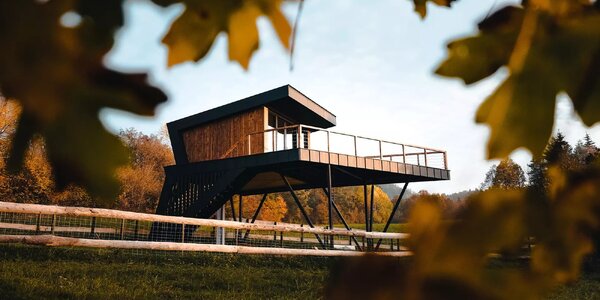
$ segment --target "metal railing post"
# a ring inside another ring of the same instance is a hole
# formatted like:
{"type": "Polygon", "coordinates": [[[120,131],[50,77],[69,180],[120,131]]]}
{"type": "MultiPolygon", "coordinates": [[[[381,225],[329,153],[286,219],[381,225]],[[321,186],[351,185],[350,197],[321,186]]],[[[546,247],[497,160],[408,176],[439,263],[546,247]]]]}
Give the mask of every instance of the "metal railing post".
{"type": "Polygon", "coordinates": [[[302,144],[301,138],[302,138],[301,134],[302,126],[300,125],[298,125],[297,134],[297,148],[300,149],[302,144]]]}
{"type": "Polygon", "coordinates": [[[248,155],[252,154],[251,153],[251,136],[249,133],[248,138],[248,155]]]}
{"type": "Polygon", "coordinates": [[[423,149],[424,151],[424,160],[425,166],[428,166],[427,153],[427,149],[423,149]]]}
{"type": "Polygon", "coordinates": [[[402,144],[402,150],[403,162],[405,165],[406,161],[406,157],[405,146],[406,145],[402,144]]]}
{"type": "Polygon", "coordinates": [[[355,156],[358,156],[357,151],[357,136],[353,136],[354,138],[354,152],[355,156]]]}
{"type": "Polygon", "coordinates": [[[448,170],[446,169],[448,169],[447,162],[447,153],[445,152],[443,153],[444,165],[444,169],[448,170]]]}
{"type": "Polygon", "coordinates": [[[284,127],[284,131],[283,135],[284,139],[283,138],[284,146],[284,150],[287,150],[287,129],[288,128],[284,127]]]}

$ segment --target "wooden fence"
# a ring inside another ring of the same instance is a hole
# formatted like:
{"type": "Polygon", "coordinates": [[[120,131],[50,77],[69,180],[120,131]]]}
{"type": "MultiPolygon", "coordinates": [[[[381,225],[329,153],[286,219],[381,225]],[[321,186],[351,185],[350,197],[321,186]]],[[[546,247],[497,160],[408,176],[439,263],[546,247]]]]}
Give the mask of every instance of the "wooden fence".
{"type": "Polygon", "coordinates": [[[372,245],[380,240],[388,241],[390,247],[376,253],[381,255],[398,256],[412,255],[400,244],[409,235],[402,233],[368,232],[360,230],[313,228],[291,224],[282,224],[248,223],[222,220],[190,218],[158,215],[106,209],[0,202],[0,243],[20,243],[51,246],[61,246],[182,251],[197,251],[231,253],[286,255],[343,256],[357,256],[366,253],[355,248],[364,250],[368,247],[347,247],[319,249],[314,246],[314,242],[323,240],[336,239],[340,246],[362,241],[363,245],[372,245]],[[187,240],[184,232],[181,242],[167,241],[147,241],[150,224],[172,224],[183,229],[193,227],[195,237],[200,237],[204,233],[196,228],[205,228],[204,234],[209,235],[216,229],[229,230],[230,245],[224,244],[216,245],[213,240],[191,239],[187,240]],[[257,243],[246,245],[240,244],[242,232],[246,233],[245,238],[251,238],[258,241],[266,237],[275,239],[277,243],[257,243]],[[311,239],[312,244],[303,238],[305,234],[313,235],[318,239],[311,239]],[[146,222],[149,226],[140,229],[140,222],[146,222]],[[134,222],[135,229],[125,226],[134,222]],[[61,223],[56,220],[69,220],[61,223]],[[264,232],[273,232],[270,235],[264,232]],[[93,234],[85,236],[88,232],[93,234]],[[49,220],[44,224],[43,220],[49,220]]]}

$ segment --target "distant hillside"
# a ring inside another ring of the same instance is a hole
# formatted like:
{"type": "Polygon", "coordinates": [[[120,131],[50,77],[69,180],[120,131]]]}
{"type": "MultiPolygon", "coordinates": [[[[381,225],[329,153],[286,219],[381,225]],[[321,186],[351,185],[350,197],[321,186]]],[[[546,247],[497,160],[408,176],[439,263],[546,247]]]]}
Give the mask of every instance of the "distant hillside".
{"type": "Polygon", "coordinates": [[[473,190],[464,190],[459,192],[451,193],[453,194],[448,194],[447,197],[453,200],[461,200],[466,198],[472,194],[477,192],[480,190],[475,189],[473,190]]]}
{"type": "MultiPolygon", "coordinates": [[[[390,200],[394,201],[402,191],[402,186],[395,184],[384,184],[378,186],[387,194],[390,199],[390,200]]],[[[416,193],[409,188],[408,187],[403,197],[405,199],[409,197],[414,194],[416,193]]]]}
{"type": "MultiPolygon", "coordinates": [[[[382,185],[379,185],[382,190],[387,194],[390,200],[394,201],[398,196],[402,190],[402,186],[397,184],[386,184],[382,185]]],[[[479,191],[475,189],[473,190],[465,190],[449,194],[446,194],[448,198],[455,201],[464,199],[474,193],[479,191]]],[[[403,198],[403,199],[408,199],[411,195],[416,194],[413,190],[407,189],[403,198]]]]}

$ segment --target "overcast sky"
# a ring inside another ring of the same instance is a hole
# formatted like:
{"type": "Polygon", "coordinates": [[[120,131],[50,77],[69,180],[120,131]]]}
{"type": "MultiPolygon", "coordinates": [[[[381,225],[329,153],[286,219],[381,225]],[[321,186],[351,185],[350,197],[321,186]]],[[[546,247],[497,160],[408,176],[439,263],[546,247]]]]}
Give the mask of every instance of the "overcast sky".
{"type": "MultiPolygon", "coordinates": [[[[290,72],[288,55],[278,41],[269,21],[259,19],[260,47],[253,57],[248,72],[227,59],[227,43],[224,36],[220,36],[205,59],[198,63],[187,63],[166,69],[167,49],[159,42],[171,21],[183,11],[181,5],[162,9],[146,1],[129,1],[126,5],[126,26],[119,32],[116,46],[106,58],[106,64],[112,68],[127,71],[149,71],[152,83],[164,89],[169,97],[168,103],[160,106],[155,118],[143,118],[113,110],[102,111],[102,120],[111,131],[132,127],[146,133],[155,133],[167,122],[234,101],[281,85],[290,84],[338,116],[336,131],[447,150],[452,179],[450,181],[413,184],[410,189],[449,193],[478,187],[493,162],[485,161],[485,145],[488,134],[487,127],[474,124],[474,114],[478,106],[506,74],[501,71],[493,77],[472,86],[465,86],[458,80],[437,77],[432,72],[445,56],[445,44],[452,39],[473,34],[477,23],[492,9],[514,1],[474,0],[460,0],[450,9],[429,6],[428,17],[423,22],[412,10],[412,1],[404,0],[363,1],[359,0],[306,0],[298,34],[294,70],[290,72]]],[[[573,143],[588,132],[600,143],[600,128],[586,129],[572,111],[572,104],[567,99],[559,99],[555,129],[560,129],[573,143]]],[[[286,3],[283,9],[291,23],[296,17],[297,3],[286,3]]],[[[512,157],[525,168],[531,156],[525,151],[518,151],[512,157]]]]}

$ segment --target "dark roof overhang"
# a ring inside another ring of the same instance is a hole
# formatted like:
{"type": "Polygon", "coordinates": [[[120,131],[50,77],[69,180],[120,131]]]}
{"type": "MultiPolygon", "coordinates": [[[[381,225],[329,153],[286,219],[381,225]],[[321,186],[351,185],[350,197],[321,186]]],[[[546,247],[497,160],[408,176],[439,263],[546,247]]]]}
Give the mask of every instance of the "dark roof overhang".
{"type": "Polygon", "coordinates": [[[263,106],[273,110],[297,123],[312,126],[323,128],[329,128],[336,125],[336,116],[300,92],[290,85],[286,85],[256,95],[202,112],[171,122],[167,124],[170,130],[175,130],[180,131],[227,117],[241,113],[248,110],[263,106]]]}

